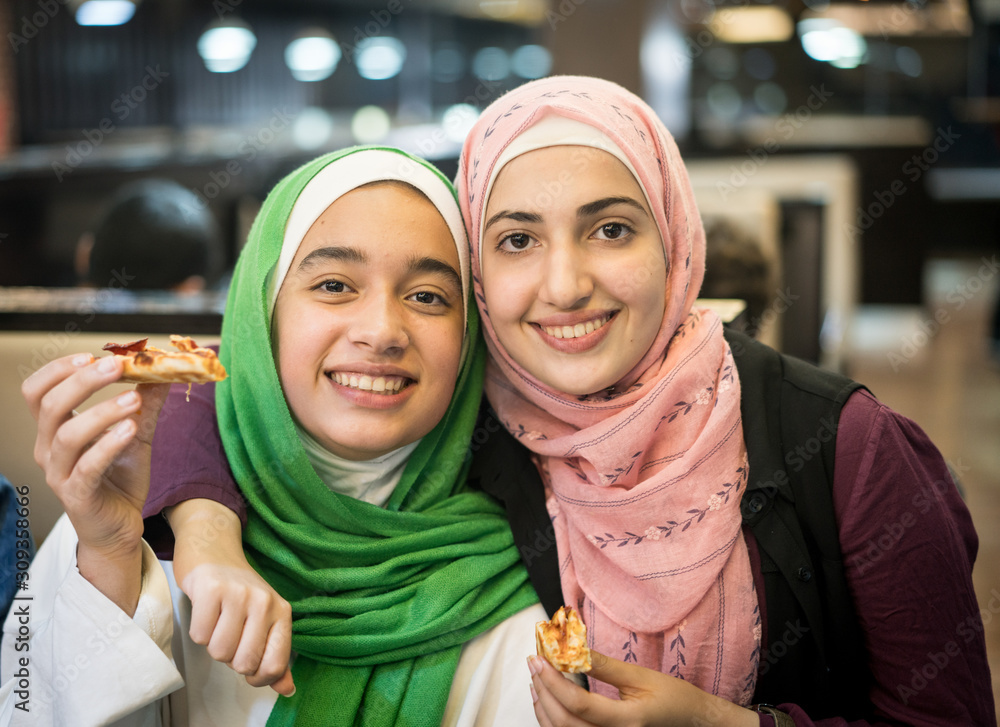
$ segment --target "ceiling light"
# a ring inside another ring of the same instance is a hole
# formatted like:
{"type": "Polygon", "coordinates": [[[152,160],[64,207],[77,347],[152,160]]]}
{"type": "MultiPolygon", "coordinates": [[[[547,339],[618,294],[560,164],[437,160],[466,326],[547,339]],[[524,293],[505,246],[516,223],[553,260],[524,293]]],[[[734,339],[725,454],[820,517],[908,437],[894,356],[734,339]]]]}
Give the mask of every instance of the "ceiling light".
{"type": "Polygon", "coordinates": [[[357,44],[356,57],[356,64],[360,75],[364,78],[371,80],[384,80],[396,76],[401,70],[406,57],[406,52],[404,44],[394,37],[384,36],[364,38],[357,44]]]}
{"type": "Polygon", "coordinates": [[[442,120],[442,125],[449,140],[461,144],[478,119],[480,111],[477,107],[466,103],[451,105],[444,113],[442,120]]]}
{"type": "Polygon", "coordinates": [[[828,62],[838,68],[854,68],[865,61],[867,54],[867,44],[863,37],[855,31],[842,25],[835,20],[823,18],[814,18],[800,21],[798,27],[801,43],[804,50],[814,60],[828,62]]]}
{"type": "Polygon", "coordinates": [[[449,83],[458,81],[464,76],[466,63],[465,57],[460,47],[454,44],[445,44],[435,50],[432,57],[432,72],[435,81],[449,83]]]}
{"type": "Polygon", "coordinates": [[[285,51],[285,62],[296,80],[308,82],[318,81],[328,78],[334,71],[342,56],[340,47],[333,38],[323,30],[315,29],[304,32],[301,36],[290,42],[285,51]]]}
{"type": "Polygon", "coordinates": [[[351,127],[352,135],[358,144],[374,144],[384,140],[391,130],[391,121],[387,111],[377,106],[370,105],[359,108],[352,118],[351,127]]]}
{"type": "Polygon", "coordinates": [[[510,73],[510,59],[506,51],[498,47],[484,47],[474,55],[472,67],[474,75],[481,80],[492,81],[498,81],[507,77],[510,73]]]}
{"type": "Polygon", "coordinates": [[[520,47],[512,54],[511,65],[515,74],[525,79],[537,79],[547,76],[551,70],[552,64],[552,56],[548,49],[540,45],[529,44],[520,47]]]}
{"type": "Polygon", "coordinates": [[[132,18],[136,9],[136,4],[131,0],[85,0],[76,10],[75,17],[78,24],[84,26],[115,26],[124,24],[132,18]]]}
{"type": "Polygon", "coordinates": [[[292,140],[299,148],[308,151],[314,151],[324,146],[331,139],[334,129],[334,124],[330,113],[321,108],[313,107],[306,107],[296,117],[292,126],[292,140]]]}
{"type": "Polygon", "coordinates": [[[794,35],[794,24],[789,14],[783,8],[768,6],[746,6],[729,8],[724,7],[716,11],[709,22],[710,31],[720,40],[731,43],[753,43],[786,41],[794,35]]]}
{"type": "Polygon", "coordinates": [[[214,24],[204,31],[198,42],[198,51],[209,71],[223,73],[234,72],[244,67],[248,61],[257,42],[256,37],[248,25],[239,21],[230,20],[224,25],[214,24]]]}

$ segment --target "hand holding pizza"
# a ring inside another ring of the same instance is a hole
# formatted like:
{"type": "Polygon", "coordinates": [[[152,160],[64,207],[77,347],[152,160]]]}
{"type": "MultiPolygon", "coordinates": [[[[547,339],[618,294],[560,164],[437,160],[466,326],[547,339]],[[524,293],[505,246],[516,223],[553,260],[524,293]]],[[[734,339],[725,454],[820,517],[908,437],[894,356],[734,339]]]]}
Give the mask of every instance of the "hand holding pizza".
{"type": "Polygon", "coordinates": [[[706,692],[678,678],[609,657],[586,647],[586,630],[575,609],[564,607],[558,610],[550,622],[539,622],[536,627],[537,656],[529,657],[528,664],[531,675],[531,695],[540,727],[640,725],[668,727],[698,724],[715,724],[733,727],[757,727],[760,719],[752,712],[706,692]],[[619,699],[614,700],[586,690],[566,678],[563,673],[586,673],[589,677],[618,687],[619,699]]]}
{"type": "Polygon", "coordinates": [[[724,725],[728,727],[757,727],[760,718],[753,712],[703,691],[689,683],[666,674],[625,662],[592,651],[592,669],[587,676],[613,685],[619,689],[619,700],[614,700],[588,691],[567,679],[541,656],[529,657],[529,669],[531,673],[531,695],[540,727],[638,725],[669,727],[701,724],[724,725]]]}
{"type": "Polygon", "coordinates": [[[74,411],[95,393],[120,379],[123,365],[115,356],[94,360],[90,354],[79,354],[54,360],[25,380],[21,390],[38,425],[34,456],[79,535],[78,560],[79,572],[128,613],[134,612],[141,583],[142,508],[149,489],[151,442],[156,420],[169,389],[167,385],[144,385],[95,405],[78,414],[74,411]]]}
{"type": "Polygon", "coordinates": [[[95,361],[90,354],[75,354],[51,362],[27,378],[21,391],[38,426],[34,456],[79,536],[77,559],[80,573],[130,615],[134,612],[141,584],[141,562],[142,510],[150,485],[151,443],[158,415],[173,381],[190,382],[225,378],[225,371],[212,350],[198,348],[189,338],[171,337],[178,354],[145,347],[145,340],[124,346],[109,345],[121,351],[95,361]],[[133,391],[128,391],[77,414],[75,410],[106,385],[127,380],[142,383],[133,391]]]}

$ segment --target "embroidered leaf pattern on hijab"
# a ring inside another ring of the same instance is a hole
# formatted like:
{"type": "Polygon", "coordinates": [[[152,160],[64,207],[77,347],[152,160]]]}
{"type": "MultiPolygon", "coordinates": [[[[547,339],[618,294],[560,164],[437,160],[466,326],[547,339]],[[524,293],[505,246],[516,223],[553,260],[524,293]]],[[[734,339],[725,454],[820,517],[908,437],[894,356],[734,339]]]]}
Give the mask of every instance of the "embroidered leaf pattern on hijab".
{"type": "Polygon", "coordinates": [[[602,535],[589,535],[588,540],[602,549],[614,543],[619,547],[630,545],[638,545],[647,539],[655,541],[670,536],[678,527],[680,532],[687,531],[690,526],[700,523],[711,512],[720,510],[722,506],[729,503],[731,497],[740,492],[746,483],[748,475],[748,467],[746,462],[736,470],[737,477],[731,482],[726,482],[720,485],[720,489],[709,497],[704,507],[686,510],[687,518],[680,521],[668,520],[662,525],[651,525],[641,536],[625,530],[621,537],[607,532],[602,535]]]}
{"type": "Polygon", "coordinates": [[[681,672],[681,666],[687,664],[683,651],[686,645],[683,638],[683,631],[687,623],[685,618],[678,626],[676,635],[669,645],[669,651],[674,654],[674,662],[670,669],[669,674],[683,680],[684,676],[681,672]]]}
{"type": "Polygon", "coordinates": [[[617,484],[618,480],[622,477],[629,474],[633,468],[638,458],[643,453],[640,451],[633,454],[630,462],[627,467],[616,467],[612,475],[604,475],[605,483],[611,485],[617,484]]]}
{"type": "Polygon", "coordinates": [[[623,653],[622,660],[625,662],[638,663],[637,658],[632,648],[633,643],[638,644],[638,638],[636,633],[632,631],[629,631],[629,636],[622,648],[623,653]]]}
{"type": "Polygon", "coordinates": [[[588,478],[579,465],[578,460],[574,459],[569,459],[571,460],[566,460],[566,464],[569,469],[574,472],[578,478],[585,482],[586,482],[588,478]]]}

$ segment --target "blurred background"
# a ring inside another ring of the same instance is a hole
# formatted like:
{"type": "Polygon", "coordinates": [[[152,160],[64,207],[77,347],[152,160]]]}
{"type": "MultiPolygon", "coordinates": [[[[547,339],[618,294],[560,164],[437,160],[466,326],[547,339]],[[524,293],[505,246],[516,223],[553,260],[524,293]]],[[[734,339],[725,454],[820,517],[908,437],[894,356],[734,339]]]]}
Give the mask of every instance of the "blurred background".
{"type": "Polygon", "coordinates": [[[227,275],[263,198],[278,179],[309,158],[356,142],[402,146],[433,161],[453,177],[462,140],[481,108],[522,82],[552,74],[591,74],[618,82],[647,99],[679,141],[709,233],[710,255],[705,297],[744,299],[748,306],[735,322],[784,351],[852,375],[928,431],[960,477],[982,541],[975,579],[993,656],[994,685],[1000,684],[1000,327],[1000,0],[212,0],[9,0],[0,11],[0,313],[0,399],[12,436],[0,449],[0,470],[15,483],[33,484],[33,526],[41,539],[57,515],[30,455],[34,429],[17,390],[23,379],[47,360],[130,334],[188,333],[209,341],[218,333],[227,275]],[[155,279],[145,272],[177,265],[189,256],[135,220],[173,220],[167,240],[191,239],[190,270],[155,279]],[[151,181],[173,188],[173,207],[158,193],[151,214],[139,199],[151,181]],[[126,241],[99,265],[94,262],[103,239],[126,241]]]}

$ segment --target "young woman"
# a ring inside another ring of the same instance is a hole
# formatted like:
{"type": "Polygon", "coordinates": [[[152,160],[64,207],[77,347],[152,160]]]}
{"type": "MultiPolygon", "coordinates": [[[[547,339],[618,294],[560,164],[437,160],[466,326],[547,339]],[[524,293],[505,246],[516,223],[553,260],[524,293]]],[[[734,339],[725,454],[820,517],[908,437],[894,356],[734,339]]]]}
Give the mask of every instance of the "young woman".
{"type": "MultiPolygon", "coordinates": [[[[433,167],[392,149],[359,149],[328,155],[293,172],[269,195],[239,260],[224,319],[220,356],[230,375],[215,388],[225,452],[249,505],[244,547],[257,572],[291,605],[295,687],[284,685],[288,698],[247,686],[242,677],[209,656],[223,656],[218,643],[203,647],[187,637],[204,616],[190,604],[141,540],[141,510],[149,484],[150,440],[167,387],[144,387],[75,415],[73,409],[122,374],[119,362],[82,355],[56,360],[25,381],[24,394],[40,424],[36,454],[67,512],[32,565],[31,718],[38,724],[151,723],[188,724],[506,724],[513,690],[521,697],[517,720],[533,719],[524,684],[524,652],[533,646],[533,621],[543,617],[500,508],[487,496],[466,487],[467,451],[479,402],[484,356],[469,288],[467,245],[452,187],[433,167]]],[[[21,714],[16,706],[18,621],[8,619],[4,635],[5,723],[21,714]]],[[[214,624],[219,637],[244,626],[225,613],[214,624]]],[[[225,661],[244,662],[256,655],[233,652],[225,661]]]]}
{"type": "Polygon", "coordinates": [[[556,77],[525,85],[490,105],[466,140],[457,181],[473,252],[473,273],[490,354],[485,392],[503,424],[533,455],[541,471],[555,537],[564,600],[580,608],[594,647],[608,656],[591,675],[592,694],[564,682],[540,659],[530,665],[540,724],[686,724],[720,714],[708,694],[741,703],[781,703],[768,719],[798,724],[996,724],[981,624],[970,575],[977,542],[970,518],[940,455],[916,425],[883,406],[855,383],[776,354],[744,337],[726,333],[715,315],[694,305],[704,271],[705,238],[677,146],[648,106],[626,90],[596,79],[556,77]]]}
{"type": "MultiPolygon", "coordinates": [[[[941,456],[916,425],[880,404],[857,383],[783,356],[724,328],[716,316],[694,306],[704,268],[704,233],[682,161],[668,132],[639,98],[599,79],[556,77],[526,84],[488,107],[465,144],[457,185],[473,251],[473,277],[490,355],[485,390],[500,424],[487,412],[477,433],[473,472],[482,487],[503,502],[520,551],[547,611],[566,603],[580,608],[596,658],[589,692],[563,679],[539,659],[529,660],[536,717],[541,725],[688,724],[905,725],[995,724],[982,627],[970,577],[978,540],[941,456]]],[[[212,497],[225,478],[213,476],[182,495],[212,497]]],[[[221,559],[193,552],[179,536],[187,560],[221,559]]],[[[231,640],[255,640],[250,627],[231,640]]],[[[252,678],[273,681],[280,671],[252,678]]]]}

